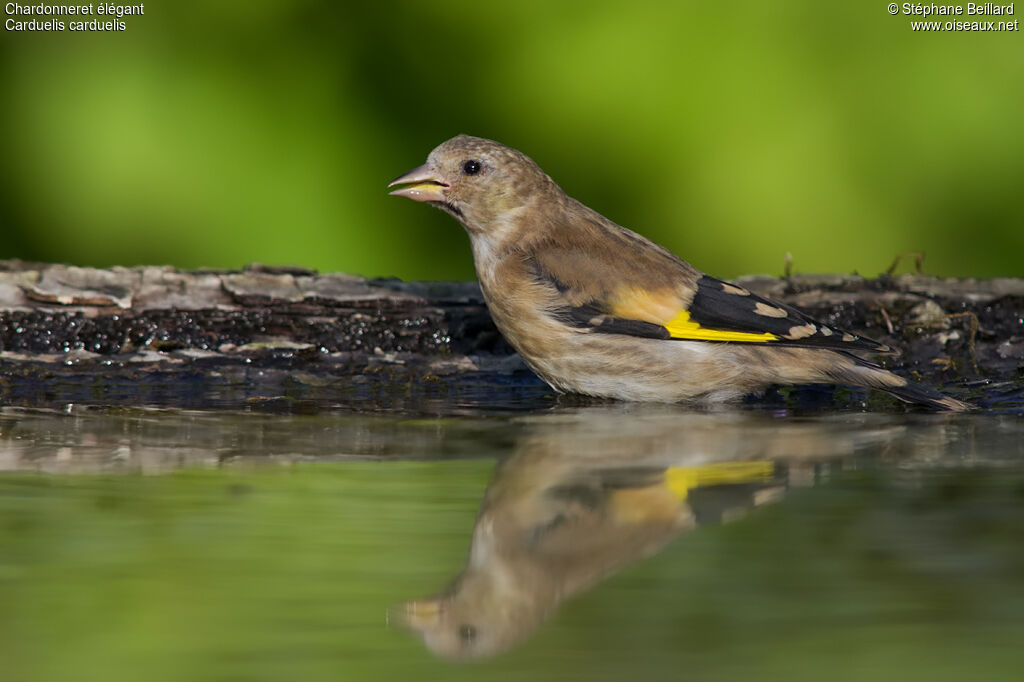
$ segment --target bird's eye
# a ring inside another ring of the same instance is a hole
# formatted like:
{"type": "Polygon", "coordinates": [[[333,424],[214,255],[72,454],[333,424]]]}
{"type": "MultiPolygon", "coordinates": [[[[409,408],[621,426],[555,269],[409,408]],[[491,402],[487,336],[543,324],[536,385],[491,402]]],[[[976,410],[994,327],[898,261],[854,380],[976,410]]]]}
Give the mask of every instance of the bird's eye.
{"type": "Polygon", "coordinates": [[[466,624],[460,626],[458,630],[459,636],[463,643],[469,643],[475,640],[477,635],[477,631],[475,627],[471,625],[466,624]]]}
{"type": "Polygon", "coordinates": [[[462,167],[462,170],[465,175],[475,175],[479,173],[482,169],[482,165],[480,161],[473,159],[465,162],[462,167]]]}

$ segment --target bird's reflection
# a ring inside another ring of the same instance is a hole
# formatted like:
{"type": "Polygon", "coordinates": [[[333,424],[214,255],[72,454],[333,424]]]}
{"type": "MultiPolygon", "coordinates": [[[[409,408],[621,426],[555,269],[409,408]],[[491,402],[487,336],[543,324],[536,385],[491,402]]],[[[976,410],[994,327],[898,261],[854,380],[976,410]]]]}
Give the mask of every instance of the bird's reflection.
{"type": "Polygon", "coordinates": [[[737,518],[750,508],[779,498],[788,486],[815,480],[815,468],[822,459],[854,454],[864,446],[892,439],[903,428],[858,415],[830,424],[754,419],[748,414],[694,414],[665,407],[609,406],[536,417],[528,421],[513,454],[499,464],[484,497],[473,532],[467,565],[439,596],[410,601],[397,610],[401,623],[422,636],[428,648],[443,657],[464,659],[488,657],[510,649],[528,637],[566,600],[635,562],[660,551],[677,536],[703,523],[737,518]]]}

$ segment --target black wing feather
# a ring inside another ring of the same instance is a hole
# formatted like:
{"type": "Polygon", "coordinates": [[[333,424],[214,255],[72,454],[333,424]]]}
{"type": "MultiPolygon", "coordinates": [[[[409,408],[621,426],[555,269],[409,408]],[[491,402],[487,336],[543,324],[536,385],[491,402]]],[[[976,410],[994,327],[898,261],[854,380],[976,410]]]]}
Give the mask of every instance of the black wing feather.
{"type": "Polygon", "coordinates": [[[841,330],[834,329],[789,306],[761,297],[741,287],[704,275],[697,281],[697,291],[688,309],[691,319],[706,328],[740,332],[759,333],[767,332],[780,337],[777,341],[768,342],[773,345],[812,346],[843,350],[858,350],[878,352],[892,352],[889,347],[874,340],[841,330]]]}
{"type": "MultiPolygon", "coordinates": [[[[808,346],[848,351],[857,350],[884,353],[894,352],[890,347],[865,337],[828,327],[792,307],[769,300],[740,287],[703,274],[696,283],[697,290],[687,310],[692,321],[707,329],[757,334],[770,333],[779,338],[772,341],[707,341],[722,343],[758,343],[763,345],[808,346]]],[[[660,324],[612,316],[602,301],[591,301],[581,305],[565,305],[554,310],[552,314],[566,324],[597,333],[621,334],[645,338],[673,340],[670,331],[660,324]]],[[[553,287],[562,295],[573,294],[573,287],[559,279],[532,258],[529,263],[538,281],[553,287]]]]}
{"type": "Polygon", "coordinates": [[[630,335],[639,337],[669,340],[671,336],[668,329],[661,325],[643,321],[613,317],[603,313],[596,304],[588,304],[574,307],[566,306],[558,309],[555,314],[560,320],[573,327],[584,328],[600,333],[609,333],[630,335]]]}

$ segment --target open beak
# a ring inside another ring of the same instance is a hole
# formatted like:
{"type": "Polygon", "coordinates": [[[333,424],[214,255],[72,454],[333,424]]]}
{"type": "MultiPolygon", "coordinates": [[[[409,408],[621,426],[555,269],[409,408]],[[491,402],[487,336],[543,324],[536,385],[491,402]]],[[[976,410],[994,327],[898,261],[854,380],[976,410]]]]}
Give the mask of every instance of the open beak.
{"type": "Polygon", "coordinates": [[[420,202],[447,201],[443,191],[450,186],[438,179],[438,173],[427,163],[393,180],[388,186],[389,188],[398,185],[405,185],[390,192],[389,195],[405,197],[420,202]]]}

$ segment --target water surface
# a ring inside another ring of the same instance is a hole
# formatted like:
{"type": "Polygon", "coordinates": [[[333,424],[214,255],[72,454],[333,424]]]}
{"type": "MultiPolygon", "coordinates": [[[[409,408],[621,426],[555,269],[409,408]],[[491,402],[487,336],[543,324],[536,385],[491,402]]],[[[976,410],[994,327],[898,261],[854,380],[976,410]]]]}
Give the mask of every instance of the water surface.
{"type": "Polygon", "coordinates": [[[274,410],[259,401],[227,411],[73,405],[0,409],[0,660],[9,680],[277,680],[478,679],[907,680],[1018,680],[1024,631],[1024,420],[1011,414],[869,413],[752,408],[705,412],[672,406],[558,403],[536,396],[524,404],[485,409],[465,403],[429,411],[274,410]]]}

